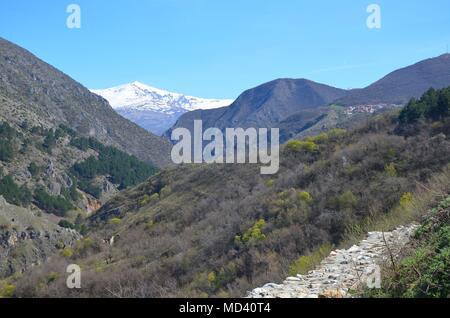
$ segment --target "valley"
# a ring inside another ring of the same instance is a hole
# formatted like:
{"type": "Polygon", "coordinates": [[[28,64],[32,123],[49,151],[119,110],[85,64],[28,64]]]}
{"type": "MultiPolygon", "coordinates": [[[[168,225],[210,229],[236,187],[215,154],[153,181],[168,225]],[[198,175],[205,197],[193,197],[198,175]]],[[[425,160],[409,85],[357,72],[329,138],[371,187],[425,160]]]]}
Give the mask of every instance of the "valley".
{"type": "Polygon", "coordinates": [[[388,230],[413,221],[421,212],[434,203],[433,193],[447,190],[449,185],[448,168],[450,149],[448,142],[448,117],[422,124],[412,123],[397,124],[395,119],[409,112],[407,107],[401,115],[396,111],[376,116],[352,131],[335,129],[321,135],[287,143],[280,154],[281,162],[280,173],[271,177],[261,176],[256,168],[245,165],[192,165],[164,170],[144,183],[118,194],[87,220],[88,235],[79,242],[70,256],[59,255],[43,265],[41,274],[35,276],[31,273],[11,283],[17,286],[17,295],[45,297],[90,297],[94,295],[102,297],[243,297],[247,291],[270,282],[282,282],[288,275],[289,269],[303,256],[312,255],[319,249],[329,245],[335,246],[373,230],[388,230]],[[85,287],[74,292],[63,288],[63,278],[42,286],[37,283],[68,262],[80,264],[84,267],[85,287]],[[103,244],[103,238],[117,237],[112,246],[103,244]]]}
{"type": "MultiPolygon", "coordinates": [[[[449,196],[450,176],[450,94],[450,55],[439,56],[394,72],[365,89],[347,91],[304,79],[278,79],[245,91],[229,107],[224,100],[206,100],[158,90],[137,82],[106,92],[93,91],[102,95],[126,91],[125,98],[116,104],[116,110],[104,99],[23,49],[0,38],[0,297],[75,298],[175,298],[180,297],[219,298],[242,297],[259,286],[278,289],[277,297],[285,296],[293,281],[316,269],[333,250],[346,251],[374,231],[368,239],[377,251],[382,233],[400,233],[401,241],[410,246],[405,234],[414,238],[416,227],[401,227],[416,223],[445,196],[449,196]],[[228,129],[280,129],[279,169],[273,174],[261,174],[260,166],[243,162],[224,164],[187,160],[177,165],[170,158],[172,145],[167,137],[181,129],[192,137],[197,119],[203,121],[203,129],[216,128],[217,136],[228,129]],[[119,104],[177,117],[175,124],[160,138],[120,115],[119,104]],[[82,288],[68,289],[66,285],[66,267],[74,263],[82,269],[82,288]],[[142,97],[149,99],[142,105],[133,103],[142,97]],[[399,88],[394,83],[408,83],[399,88]]],[[[401,285],[395,290],[382,286],[385,293],[407,293],[401,285]]],[[[445,221],[432,219],[438,228],[445,228],[445,221]]],[[[429,255],[430,263],[442,255],[429,255]]],[[[303,291],[290,297],[307,296],[303,291]]],[[[320,296],[314,288],[310,294],[320,296]]]]}

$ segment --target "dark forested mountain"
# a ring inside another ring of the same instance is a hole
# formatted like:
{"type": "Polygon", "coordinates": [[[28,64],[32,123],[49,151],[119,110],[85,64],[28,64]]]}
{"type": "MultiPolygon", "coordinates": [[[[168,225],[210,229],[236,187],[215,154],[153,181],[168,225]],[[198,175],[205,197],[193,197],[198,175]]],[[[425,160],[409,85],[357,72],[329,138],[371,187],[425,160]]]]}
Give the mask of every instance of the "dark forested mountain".
{"type": "MultiPolygon", "coordinates": [[[[308,112],[308,119],[319,116],[321,112],[318,107],[326,105],[339,98],[345,95],[347,91],[303,79],[278,79],[246,91],[229,107],[211,110],[201,110],[188,113],[182,116],[174,127],[175,128],[180,127],[189,128],[193,127],[193,120],[199,119],[203,120],[204,127],[217,127],[221,129],[229,127],[274,127],[281,121],[292,115],[302,111],[308,112]]],[[[170,131],[166,134],[170,137],[170,131]]],[[[297,124],[301,126],[302,122],[297,124]]]]}
{"type": "Polygon", "coordinates": [[[145,161],[149,161],[158,166],[163,166],[169,163],[170,146],[168,142],[151,134],[117,114],[104,99],[92,93],[87,89],[66,75],[36,57],[29,52],[5,40],[0,37],[0,115],[6,121],[20,123],[26,121],[35,126],[40,125],[51,127],[63,124],[86,136],[91,136],[107,144],[113,145],[145,161]]]}
{"type": "Polygon", "coordinates": [[[342,98],[337,100],[336,103],[344,105],[379,104],[379,103],[403,105],[411,98],[416,98],[421,96],[424,92],[430,88],[440,89],[450,85],[450,54],[445,54],[438,57],[425,60],[410,66],[395,71],[369,86],[363,89],[358,89],[350,91],[350,93],[342,98]]]}

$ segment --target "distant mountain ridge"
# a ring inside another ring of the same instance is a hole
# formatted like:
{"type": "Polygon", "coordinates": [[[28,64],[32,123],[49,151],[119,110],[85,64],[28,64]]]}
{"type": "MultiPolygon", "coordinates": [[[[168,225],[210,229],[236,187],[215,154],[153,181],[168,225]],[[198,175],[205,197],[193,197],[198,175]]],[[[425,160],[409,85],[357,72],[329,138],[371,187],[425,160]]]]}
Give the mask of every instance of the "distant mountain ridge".
{"type": "Polygon", "coordinates": [[[281,128],[283,141],[297,135],[312,125],[317,127],[326,126],[321,124],[321,119],[326,120],[327,114],[332,110],[327,106],[334,104],[346,107],[362,106],[361,110],[370,109],[374,111],[387,107],[404,105],[411,98],[420,96],[431,87],[439,89],[450,85],[450,54],[445,54],[438,57],[425,60],[393,72],[371,85],[362,89],[344,90],[302,79],[280,79],[266,83],[255,88],[245,91],[231,106],[219,109],[195,111],[182,115],[177,122],[165,135],[170,138],[172,130],[180,127],[193,129],[193,120],[202,120],[204,128],[215,127],[222,129],[229,127],[281,128]]]}
{"type": "MultiPolygon", "coordinates": [[[[182,116],[174,127],[192,128],[194,120],[199,119],[203,120],[204,128],[215,127],[222,129],[229,127],[272,127],[281,121],[301,111],[306,111],[311,112],[319,116],[322,112],[318,107],[326,105],[339,98],[344,96],[347,92],[344,90],[336,88],[304,79],[278,79],[243,92],[231,106],[212,110],[201,110],[188,113],[182,116]]],[[[165,135],[170,136],[171,130],[165,135]]],[[[308,116],[309,119],[315,116],[308,116]]]]}
{"type": "Polygon", "coordinates": [[[181,115],[187,112],[202,109],[212,109],[229,106],[234,100],[208,99],[184,95],[163,90],[138,82],[132,83],[106,89],[92,89],[91,91],[96,94],[101,96],[110,102],[111,106],[121,115],[149,131],[157,135],[161,135],[174,124],[181,115]]]}
{"type": "Polygon", "coordinates": [[[85,136],[92,136],[104,143],[115,146],[137,157],[142,160],[151,162],[160,167],[170,164],[170,144],[162,138],[155,136],[117,114],[111,107],[106,100],[92,93],[87,89],[66,75],[22,48],[0,37],[0,115],[4,120],[19,123],[27,121],[34,125],[42,125],[48,127],[64,124],[85,136]]]}
{"type": "Polygon", "coordinates": [[[436,89],[440,89],[450,85],[450,54],[443,54],[443,55],[421,61],[415,64],[392,72],[376,82],[365,88],[352,90],[348,94],[342,98],[337,100],[336,103],[348,106],[370,104],[390,104],[403,105],[412,98],[418,98],[427,90],[432,87],[436,89]]]}

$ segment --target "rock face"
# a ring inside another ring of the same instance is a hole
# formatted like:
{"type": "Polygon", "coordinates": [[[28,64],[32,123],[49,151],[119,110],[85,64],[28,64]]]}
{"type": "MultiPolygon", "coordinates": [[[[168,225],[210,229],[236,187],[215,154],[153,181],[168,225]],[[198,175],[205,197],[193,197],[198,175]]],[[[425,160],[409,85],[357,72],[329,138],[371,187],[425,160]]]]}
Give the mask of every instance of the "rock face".
{"type": "Polygon", "coordinates": [[[160,168],[171,163],[170,156],[170,143],[166,140],[156,136],[117,114],[105,99],[92,93],[86,88],[58,70],[44,62],[24,49],[17,46],[0,37],[0,119],[13,124],[20,124],[25,120],[33,126],[55,127],[60,124],[64,124],[84,136],[94,137],[105,144],[114,146],[144,161],[151,162],[160,168]]]}
{"type": "Polygon", "coordinates": [[[287,278],[282,284],[267,284],[261,288],[257,288],[247,294],[247,298],[347,298],[351,297],[349,291],[354,290],[364,286],[375,287],[379,281],[379,266],[383,263],[398,255],[400,249],[408,243],[417,226],[412,224],[411,226],[401,227],[391,232],[386,233],[378,232],[370,232],[367,238],[360,243],[346,250],[338,250],[331,252],[329,256],[314,270],[305,275],[299,275],[287,278]]]}
{"type": "Polygon", "coordinates": [[[21,272],[33,266],[42,262],[55,253],[61,248],[71,246],[81,237],[76,231],[62,228],[56,225],[52,222],[44,215],[40,216],[36,215],[34,211],[9,204],[0,195],[0,279],[11,275],[17,272],[21,272]]]}

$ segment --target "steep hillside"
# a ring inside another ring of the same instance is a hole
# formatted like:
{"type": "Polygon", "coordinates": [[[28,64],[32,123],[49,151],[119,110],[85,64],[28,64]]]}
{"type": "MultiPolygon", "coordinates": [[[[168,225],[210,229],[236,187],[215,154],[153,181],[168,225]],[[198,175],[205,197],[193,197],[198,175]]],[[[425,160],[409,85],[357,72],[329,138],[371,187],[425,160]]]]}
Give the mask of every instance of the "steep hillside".
{"type": "Polygon", "coordinates": [[[81,237],[75,230],[66,229],[57,225],[47,216],[42,214],[37,210],[30,210],[10,204],[0,195],[0,286],[1,284],[1,279],[15,274],[19,274],[33,266],[39,265],[41,263],[60,249],[67,247],[74,246],[76,241],[81,237]]]}
{"type": "Polygon", "coordinates": [[[27,51],[5,40],[0,37],[0,119],[12,123],[20,124],[25,121],[34,126],[42,125],[47,128],[63,124],[73,129],[84,136],[92,136],[104,143],[115,146],[137,157],[142,160],[151,162],[158,166],[164,166],[170,163],[170,146],[168,142],[151,134],[117,114],[104,99],[94,94],[72,79],[39,59],[27,51]]]}
{"type": "MultiPolygon", "coordinates": [[[[9,283],[17,286],[15,296],[102,296],[107,297],[244,296],[247,291],[270,282],[281,282],[292,271],[308,269],[317,253],[333,245],[337,246],[371,230],[388,230],[413,221],[430,201],[433,194],[450,186],[450,130],[450,101],[439,117],[428,117],[426,112],[414,122],[400,121],[398,112],[392,112],[374,117],[358,128],[351,131],[334,129],[314,137],[288,142],[281,153],[281,170],[275,177],[261,176],[257,165],[188,165],[164,171],[137,187],[121,193],[107,203],[87,221],[89,242],[71,255],[52,259],[36,272],[32,272],[21,279],[11,279],[9,283]],[[36,283],[68,262],[82,265],[85,284],[80,291],[68,291],[62,278],[43,284],[36,283]],[[307,266],[298,267],[305,258],[307,266]]],[[[448,91],[439,91],[434,93],[441,101],[448,91]]],[[[434,106],[425,104],[426,110],[434,106]]]]}
{"type": "Polygon", "coordinates": [[[440,89],[450,85],[450,54],[445,54],[438,57],[425,60],[410,66],[395,71],[369,86],[363,89],[352,90],[348,95],[336,101],[336,103],[348,106],[354,105],[375,104],[392,104],[403,105],[412,98],[417,98],[430,88],[440,89]]]}
{"type": "MultiPolygon", "coordinates": [[[[335,88],[303,79],[280,79],[262,85],[244,92],[230,107],[211,110],[201,110],[188,113],[182,116],[173,128],[181,127],[192,129],[194,120],[199,119],[203,120],[204,127],[216,127],[222,129],[229,127],[276,127],[279,122],[301,111],[309,112],[308,119],[312,117],[319,117],[321,114],[320,106],[325,106],[335,100],[345,95],[346,91],[335,88]]],[[[171,131],[167,131],[167,136],[170,136],[171,131]]]]}
{"type": "Polygon", "coordinates": [[[411,298],[448,298],[450,294],[450,199],[448,190],[439,193],[440,202],[427,212],[422,219],[421,226],[415,231],[413,240],[401,253],[402,258],[394,263],[386,262],[384,265],[382,279],[382,288],[379,290],[366,290],[364,296],[368,297],[411,298]]]}
{"type": "Polygon", "coordinates": [[[153,166],[110,146],[105,146],[93,138],[82,137],[69,128],[62,125],[53,129],[46,129],[40,126],[30,126],[26,121],[19,126],[11,125],[0,121],[0,193],[9,203],[25,206],[33,205],[40,208],[45,212],[54,214],[63,217],[67,212],[76,208],[80,209],[85,213],[91,213],[118,191],[134,185],[145,180],[157,171],[153,166]]]}
{"type": "Polygon", "coordinates": [[[82,137],[72,130],[62,125],[56,128],[46,129],[40,126],[30,126],[25,122],[18,126],[0,121],[0,278],[14,274],[19,274],[30,267],[41,263],[65,247],[75,247],[77,241],[86,230],[82,223],[83,219],[92,213],[119,191],[145,180],[157,171],[154,167],[110,146],[105,146],[94,139],[82,137]]]}

